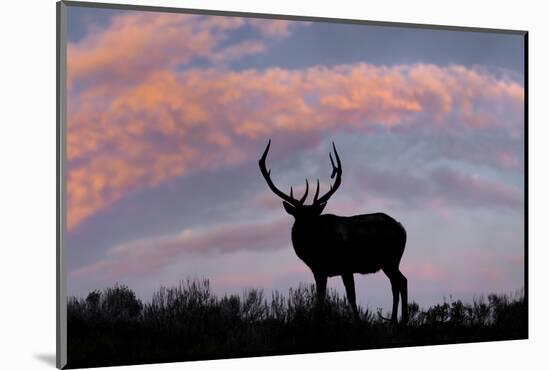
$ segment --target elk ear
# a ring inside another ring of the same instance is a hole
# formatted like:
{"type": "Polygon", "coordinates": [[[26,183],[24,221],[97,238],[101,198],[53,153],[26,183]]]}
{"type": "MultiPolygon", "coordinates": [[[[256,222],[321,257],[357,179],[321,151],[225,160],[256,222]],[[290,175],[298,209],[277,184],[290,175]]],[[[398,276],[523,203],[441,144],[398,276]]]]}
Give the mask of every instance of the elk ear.
{"type": "Polygon", "coordinates": [[[291,214],[289,215],[294,215],[295,213],[295,207],[288,203],[283,201],[283,205],[287,213],[291,214]]]}
{"type": "Polygon", "coordinates": [[[317,204],[319,205],[314,205],[315,209],[315,212],[320,215],[323,211],[327,203],[325,202],[326,203],[317,204]]]}

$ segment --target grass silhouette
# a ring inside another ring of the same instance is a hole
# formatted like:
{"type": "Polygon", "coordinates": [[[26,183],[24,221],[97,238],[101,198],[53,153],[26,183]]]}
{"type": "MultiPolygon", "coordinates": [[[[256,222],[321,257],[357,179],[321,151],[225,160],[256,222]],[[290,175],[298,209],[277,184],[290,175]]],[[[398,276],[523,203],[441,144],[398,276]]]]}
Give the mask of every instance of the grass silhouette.
{"type": "Polygon", "coordinates": [[[527,305],[522,293],[511,296],[490,294],[487,298],[477,298],[471,305],[452,299],[423,310],[415,303],[409,304],[410,320],[407,325],[392,325],[380,318],[378,314],[361,308],[357,322],[346,302],[335,290],[328,292],[325,304],[320,308],[315,306],[315,285],[300,285],[285,296],[275,291],[268,300],[262,290],[247,290],[241,296],[231,295],[218,298],[211,292],[208,280],[188,280],[173,288],[162,287],[154,294],[151,303],[142,303],[128,287],[120,285],[101,291],[91,291],[85,299],[73,297],[68,299],[68,368],[242,357],[319,352],[405,346],[519,339],[527,338],[527,305]]]}

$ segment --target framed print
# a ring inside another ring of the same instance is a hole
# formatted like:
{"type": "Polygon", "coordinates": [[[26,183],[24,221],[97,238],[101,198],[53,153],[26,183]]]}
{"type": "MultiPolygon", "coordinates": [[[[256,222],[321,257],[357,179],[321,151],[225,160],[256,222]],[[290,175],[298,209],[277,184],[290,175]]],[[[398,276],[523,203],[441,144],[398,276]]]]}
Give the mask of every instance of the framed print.
{"type": "Polygon", "coordinates": [[[527,225],[527,31],[453,27],[354,20],[63,1],[57,3],[58,223],[57,367],[75,368],[388,348],[523,339],[528,338],[527,225]]]}

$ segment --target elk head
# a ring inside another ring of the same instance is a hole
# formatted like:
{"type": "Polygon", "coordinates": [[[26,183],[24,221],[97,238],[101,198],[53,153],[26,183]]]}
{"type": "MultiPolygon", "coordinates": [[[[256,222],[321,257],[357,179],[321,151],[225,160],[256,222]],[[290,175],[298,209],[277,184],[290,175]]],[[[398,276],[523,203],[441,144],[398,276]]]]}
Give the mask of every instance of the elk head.
{"type": "Polygon", "coordinates": [[[295,199],[293,195],[293,189],[291,186],[289,195],[283,192],[276,187],[270,177],[271,170],[266,168],[266,159],[271,143],[270,139],[266,148],[259,161],[260,170],[270,189],[283,200],[283,205],[286,211],[297,219],[306,219],[318,216],[322,213],[329,199],[337,190],[341,183],[342,167],[334,142],[332,143],[336,165],[330,152],[329,155],[332,167],[332,171],[331,178],[336,178],[333,185],[330,186],[330,190],[319,198],[319,179],[317,179],[317,186],[312,205],[304,204],[308,194],[309,188],[308,180],[306,178],[306,188],[303,196],[299,199],[295,199]]]}

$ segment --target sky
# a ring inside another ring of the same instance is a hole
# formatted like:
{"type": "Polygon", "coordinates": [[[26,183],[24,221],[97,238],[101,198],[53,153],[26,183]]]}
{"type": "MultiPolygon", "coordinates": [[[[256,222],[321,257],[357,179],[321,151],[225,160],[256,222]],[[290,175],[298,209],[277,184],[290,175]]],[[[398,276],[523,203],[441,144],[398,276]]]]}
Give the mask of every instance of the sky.
{"type": "MultiPolygon", "coordinates": [[[[408,279],[410,300],[426,306],[450,296],[467,300],[488,293],[513,293],[524,287],[524,43],[520,34],[441,30],[399,27],[99,9],[68,6],[67,91],[67,242],[68,294],[79,296],[120,283],[130,286],[145,301],[161,286],[173,286],[188,278],[208,278],[213,291],[220,295],[238,293],[253,288],[285,292],[301,283],[313,284],[312,274],[293,252],[290,236],[293,218],[284,211],[281,200],[271,193],[259,171],[258,160],[269,139],[273,140],[267,161],[274,184],[287,192],[292,185],[297,195],[319,177],[322,192],[329,190],[331,169],[328,153],[334,140],[343,166],[342,185],[329,201],[324,212],[346,216],[384,211],[405,225],[408,238],[400,269],[408,279]]],[[[381,272],[373,275],[355,275],[358,304],[371,309],[391,307],[390,281],[381,272]]],[[[344,292],[340,278],[329,278],[329,288],[344,292]]]]}

